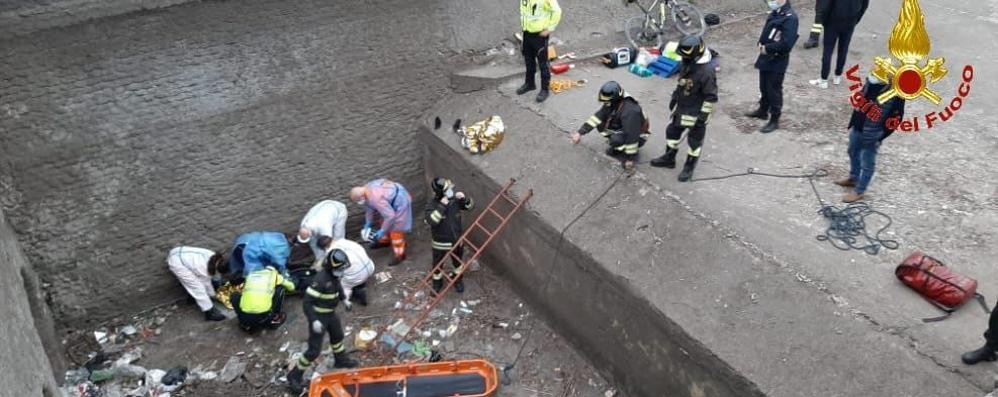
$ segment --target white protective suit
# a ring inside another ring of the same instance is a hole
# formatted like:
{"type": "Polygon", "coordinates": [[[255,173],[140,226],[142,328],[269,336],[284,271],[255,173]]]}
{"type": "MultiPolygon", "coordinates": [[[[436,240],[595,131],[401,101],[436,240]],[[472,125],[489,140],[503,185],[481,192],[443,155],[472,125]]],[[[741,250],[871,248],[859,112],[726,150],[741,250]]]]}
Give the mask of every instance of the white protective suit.
{"type": "Polygon", "coordinates": [[[366,282],[373,274],[375,270],[374,264],[367,254],[363,246],[353,241],[345,239],[341,239],[334,242],[330,249],[340,249],[344,251],[351,264],[344,272],[340,279],[345,295],[343,302],[349,302],[353,288],[366,282]]]}
{"type": "Polygon", "coordinates": [[[195,299],[201,311],[207,311],[213,307],[212,297],[216,294],[211,282],[211,277],[208,273],[208,261],[216,252],[202,248],[181,246],[170,250],[167,259],[167,263],[170,270],[180,282],[191,297],[195,299]]]}
{"type": "Polygon", "coordinates": [[[300,227],[307,229],[311,232],[311,237],[308,243],[315,256],[315,260],[314,267],[317,269],[324,257],[324,250],[317,246],[317,242],[320,235],[328,236],[336,240],[345,239],[345,226],[348,214],[346,206],[342,203],[332,200],[324,200],[313,206],[307,213],[303,219],[300,227]]]}

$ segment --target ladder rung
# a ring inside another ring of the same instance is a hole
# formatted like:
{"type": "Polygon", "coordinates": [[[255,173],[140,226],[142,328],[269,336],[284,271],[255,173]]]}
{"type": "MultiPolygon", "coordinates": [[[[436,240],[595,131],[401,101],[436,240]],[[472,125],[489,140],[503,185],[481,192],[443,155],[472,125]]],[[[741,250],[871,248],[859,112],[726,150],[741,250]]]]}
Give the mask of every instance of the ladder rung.
{"type": "Polygon", "coordinates": [[[456,244],[462,244],[470,248],[476,252],[471,253],[473,255],[476,253],[481,251],[481,249],[477,246],[475,244],[471,243],[469,239],[465,238],[460,241],[456,244]]]}
{"type": "Polygon", "coordinates": [[[473,227],[477,227],[487,234],[490,237],[492,237],[494,233],[486,229],[479,223],[475,223],[473,227]]]}
{"type": "Polygon", "coordinates": [[[506,218],[490,207],[491,208],[487,208],[487,211],[491,212],[492,214],[498,218],[499,218],[500,221],[505,221],[506,219],[506,218]]]}
{"type": "Polygon", "coordinates": [[[504,192],[500,194],[500,198],[501,197],[505,200],[511,204],[515,206],[519,204],[518,202],[514,200],[510,197],[504,192]]]}

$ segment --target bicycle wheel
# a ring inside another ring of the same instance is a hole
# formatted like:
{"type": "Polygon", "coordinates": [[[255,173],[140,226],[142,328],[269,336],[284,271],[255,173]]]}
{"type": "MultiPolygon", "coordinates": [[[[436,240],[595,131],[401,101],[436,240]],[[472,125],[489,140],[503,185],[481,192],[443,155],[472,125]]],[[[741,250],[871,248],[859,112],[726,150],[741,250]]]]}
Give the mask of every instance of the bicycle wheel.
{"type": "Polygon", "coordinates": [[[672,8],[672,18],[678,30],[684,34],[689,35],[703,35],[706,30],[706,24],[703,13],[696,7],[688,3],[677,1],[672,8]]]}
{"type": "Polygon", "coordinates": [[[636,48],[651,46],[658,48],[662,46],[663,39],[660,29],[660,25],[653,18],[646,16],[636,16],[627,20],[625,24],[625,34],[631,45],[636,48]]]}

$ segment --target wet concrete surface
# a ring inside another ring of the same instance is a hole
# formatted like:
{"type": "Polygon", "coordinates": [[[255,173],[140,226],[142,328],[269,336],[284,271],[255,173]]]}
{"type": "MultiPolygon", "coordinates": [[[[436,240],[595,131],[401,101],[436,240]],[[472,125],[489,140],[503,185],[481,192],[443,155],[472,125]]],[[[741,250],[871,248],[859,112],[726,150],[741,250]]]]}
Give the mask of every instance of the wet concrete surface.
{"type": "MultiPolygon", "coordinates": [[[[637,175],[615,187],[567,235],[571,242],[591,254],[670,319],[770,395],[812,395],[814,389],[828,395],[982,395],[991,389],[993,365],[964,366],[958,354],[980,346],[987,315],[971,304],[942,323],[925,324],[919,320],[939,312],[894,279],[893,268],[912,250],[921,250],[980,280],[980,291],[991,296],[998,273],[992,265],[996,252],[991,240],[998,220],[998,193],[988,160],[998,151],[989,105],[995,101],[992,62],[978,55],[995,44],[988,42],[973,50],[961,45],[995,33],[994,4],[962,2],[947,7],[923,3],[934,56],[945,56],[951,72],[933,87],[945,98],[955,96],[963,64],[975,64],[972,93],[955,118],[931,130],[893,136],[884,142],[867,203],[894,218],[884,237],[899,240],[901,249],[870,255],[857,251],[841,251],[814,238],[827,228],[807,180],[753,176],[683,184],[676,182],[677,170],[650,169],[645,162],[664,151],[666,107],[675,82],[655,77],[646,79],[595,64],[582,65],[560,77],[591,80],[591,85],[559,94],[538,106],[530,95],[515,96],[516,78],[498,88],[442,101],[432,112],[449,122],[456,117],[473,122],[495,113],[507,120],[507,138],[498,151],[466,160],[499,183],[513,176],[537,192],[530,208],[558,231],[617,178],[618,164],[603,157],[603,143],[596,133],[574,148],[566,138],[596,109],[595,90],[604,80],[615,79],[640,101],[652,119],[653,138],[643,149],[637,175]]],[[[836,205],[844,192],[830,182],[847,172],[848,89],[843,85],[819,91],[805,82],[817,75],[819,52],[796,48],[785,83],[784,129],[766,136],[754,132],[763,124],[740,116],[757,101],[754,41],[762,20],[756,19],[724,27],[707,35],[708,44],[721,52],[720,105],[711,122],[697,177],[723,176],[752,168],[778,174],[807,174],[820,167],[832,174],[814,181],[823,200],[836,205]]],[[[849,65],[861,63],[864,77],[875,56],[886,56],[886,37],[895,22],[900,1],[874,3],[854,36],[849,65]]],[[[908,113],[916,115],[939,109],[925,101],[909,103],[908,113]]],[[[807,9],[801,14],[802,26],[814,16],[807,9]]],[[[454,148],[455,141],[437,133],[454,148]]]]}
{"type": "MultiPolygon", "coordinates": [[[[451,292],[434,310],[421,329],[432,332],[430,338],[414,331],[408,342],[441,342],[435,349],[447,360],[486,358],[501,369],[516,362],[506,375],[499,374],[509,383],[501,386],[499,396],[522,397],[566,396],[600,397],[614,389],[585,361],[581,355],[549,326],[530,305],[524,304],[502,279],[489,270],[489,264],[483,261],[479,270],[467,274],[465,294],[451,292]],[[454,318],[458,319],[457,333],[442,338],[438,331],[445,330],[454,318]],[[473,313],[464,313],[462,307],[473,313]]],[[[247,365],[245,374],[231,383],[224,383],[217,379],[201,381],[185,387],[178,395],[201,396],[279,396],[288,394],[282,379],[293,354],[304,352],[307,334],[300,296],[286,298],[284,307],[289,319],[280,329],[249,335],[238,329],[234,319],[216,323],[204,321],[194,305],[180,304],[175,307],[166,307],[126,321],[119,321],[111,325],[153,324],[148,339],[139,337],[129,343],[128,347],[141,346],[143,355],[135,364],[151,369],[165,369],[181,366],[219,372],[231,356],[239,356],[247,365]]],[[[393,279],[380,284],[372,276],[370,289],[371,305],[367,307],[356,306],[348,313],[341,304],[336,310],[348,332],[347,348],[352,351],[354,337],[363,326],[376,328],[385,324],[394,312],[393,307],[430,267],[429,243],[425,233],[420,233],[411,243],[409,259],[402,265],[389,268],[390,249],[377,250],[372,254],[377,272],[389,271],[393,279]]],[[[92,334],[86,332],[71,341],[70,357],[78,366],[86,361],[86,355],[96,348],[92,334]]],[[[322,358],[312,367],[322,372],[333,370],[327,339],[322,358]]],[[[378,357],[364,352],[355,352],[351,354],[365,366],[379,365],[378,357]]]]}

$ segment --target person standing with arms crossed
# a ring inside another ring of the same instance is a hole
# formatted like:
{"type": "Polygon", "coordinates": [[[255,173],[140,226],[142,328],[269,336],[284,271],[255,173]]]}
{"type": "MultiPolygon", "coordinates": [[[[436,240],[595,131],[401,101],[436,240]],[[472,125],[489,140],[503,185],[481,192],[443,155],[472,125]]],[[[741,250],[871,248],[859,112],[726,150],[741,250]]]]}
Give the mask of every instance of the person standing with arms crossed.
{"type": "Polygon", "coordinates": [[[758,110],[746,114],[746,116],[762,119],[769,119],[768,123],[760,129],[760,133],[770,133],[779,128],[779,120],[782,113],[783,98],[782,89],[785,74],[789,64],[789,56],[798,38],[799,19],[797,14],[791,7],[788,0],[769,0],[768,4],[772,11],[768,17],[758,41],[759,53],[755,66],[760,71],[760,85],[761,97],[758,110]]]}
{"type": "Polygon", "coordinates": [[[523,36],[522,45],[522,53],[524,57],[526,70],[525,75],[525,83],[515,91],[519,96],[537,88],[535,84],[535,75],[539,67],[541,88],[535,100],[539,103],[545,101],[549,95],[549,87],[551,76],[548,59],[548,45],[550,33],[554,31],[560,21],[562,12],[557,0],[520,0],[521,27],[523,36]]]}

